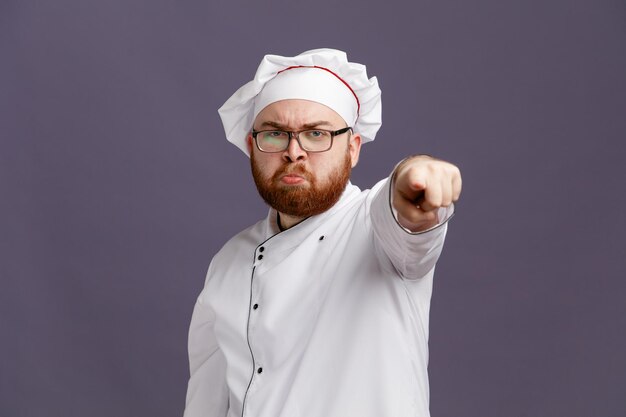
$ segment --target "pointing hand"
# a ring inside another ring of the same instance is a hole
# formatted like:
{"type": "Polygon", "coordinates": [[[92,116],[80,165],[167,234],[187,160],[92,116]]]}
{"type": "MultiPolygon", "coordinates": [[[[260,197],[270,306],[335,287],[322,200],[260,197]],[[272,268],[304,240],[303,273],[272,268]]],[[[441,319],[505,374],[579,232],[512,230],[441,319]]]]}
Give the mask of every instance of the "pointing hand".
{"type": "Polygon", "coordinates": [[[397,167],[394,177],[393,204],[398,213],[398,220],[402,226],[414,232],[425,231],[438,223],[437,212],[439,208],[449,206],[459,198],[462,186],[461,174],[458,168],[453,164],[424,155],[409,158],[397,167]]]}

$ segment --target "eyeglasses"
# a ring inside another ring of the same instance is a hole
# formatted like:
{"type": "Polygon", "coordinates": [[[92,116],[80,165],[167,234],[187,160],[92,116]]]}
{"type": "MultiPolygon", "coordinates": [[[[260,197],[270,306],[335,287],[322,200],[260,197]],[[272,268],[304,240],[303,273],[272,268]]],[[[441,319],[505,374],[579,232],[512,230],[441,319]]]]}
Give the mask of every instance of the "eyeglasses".
{"type": "Polygon", "coordinates": [[[261,152],[272,153],[285,151],[289,146],[291,139],[295,138],[302,149],[308,152],[323,152],[331,149],[334,137],[353,129],[350,127],[346,127],[335,131],[316,129],[299,131],[266,130],[258,131],[252,130],[252,136],[254,139],[257,147],[261,152]]]}

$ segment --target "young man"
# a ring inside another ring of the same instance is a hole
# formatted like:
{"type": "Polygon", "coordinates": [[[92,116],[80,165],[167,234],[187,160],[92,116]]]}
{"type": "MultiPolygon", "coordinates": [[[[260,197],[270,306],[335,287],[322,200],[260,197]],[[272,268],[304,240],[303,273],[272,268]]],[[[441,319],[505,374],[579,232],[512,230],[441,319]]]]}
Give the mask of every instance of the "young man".
{"type": "Polygon", "coordinates": [[[189,337],[190,376],[185,417],[428,417],[428,318],[434,268],[441,251],[449,219],[461,190],[461,176],[455,165],[426,156],[414,156],[401,161],[390,177],[363,192],[349,182],[351,168],[357,164],[362,142],[372,141],[381,124],[380,92],[376,78],[368,79],[364,65],[349,63],[344,52],[322,48],[291,57],[265,56],[253,80],[241,88],[219,109],[228,139],[250,156],[253,177],[260,194],[270,207],[268,217],[233,237],[211,261],[204,288],[194,308],[189,337]]]}

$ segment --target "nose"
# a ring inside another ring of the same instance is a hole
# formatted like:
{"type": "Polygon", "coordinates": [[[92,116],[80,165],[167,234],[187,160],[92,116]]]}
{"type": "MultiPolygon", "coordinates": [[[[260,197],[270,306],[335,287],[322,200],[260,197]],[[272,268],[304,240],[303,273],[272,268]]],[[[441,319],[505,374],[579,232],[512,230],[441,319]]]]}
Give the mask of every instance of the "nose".
{"type": "Polygon", "coordinates": [[[300,147],[299,143],[294,134],[293,133],[289,141],[288,148],[284,151],[283,155],[283,159],[287,162],[291,162],[302,161],[306,159],[308,155],[306,151],[305,151],[300,147]]]}

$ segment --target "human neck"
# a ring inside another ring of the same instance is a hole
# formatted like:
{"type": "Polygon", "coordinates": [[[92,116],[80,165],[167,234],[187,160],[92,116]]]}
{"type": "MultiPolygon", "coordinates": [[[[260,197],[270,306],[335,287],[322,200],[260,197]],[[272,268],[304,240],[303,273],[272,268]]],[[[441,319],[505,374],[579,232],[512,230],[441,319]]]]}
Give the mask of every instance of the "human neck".
{"type": "Polygon", "coordinates": [[[305,219],[305,217],[298,217],[289,215],[282,213],[278,212],[278,224],[280,229],[282,230],[286,230],[299,223],[305,219]]]}

